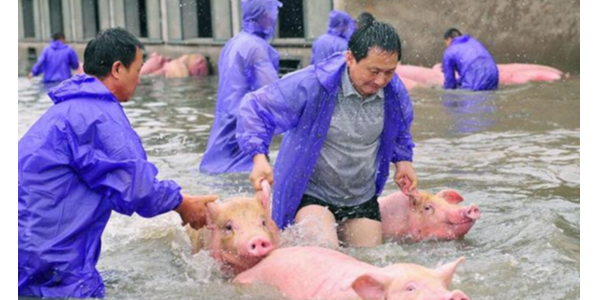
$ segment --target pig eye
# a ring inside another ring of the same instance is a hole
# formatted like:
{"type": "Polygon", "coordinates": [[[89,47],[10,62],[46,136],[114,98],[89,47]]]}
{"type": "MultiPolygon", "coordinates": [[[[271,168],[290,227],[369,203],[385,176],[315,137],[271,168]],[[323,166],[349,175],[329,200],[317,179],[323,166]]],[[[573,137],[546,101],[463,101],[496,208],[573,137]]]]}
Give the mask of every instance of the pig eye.
{"type": "Polygon", "coordinates": [[[417,289],[416,288],[415,286],[411,284],[411,285],[406,286],[405,291],[409,292],[413,292],[417,289]]]}
{"type": "Polygon", "coordinates": [[[429,205],[426,205],[424,208],[425,211],[429,213],[433,212],[434,210],[433,206],[429,205]]]}
{"type": "Polygon", "coordinates": [[[262,226],[265,227],[267,226],[266,220],[263,219],[262,222],[262,226]]]}
{"type": "Polygon", "coordinates": [[[227,223],[225,226],[225,230],[228,231],[233,231],[233,227],[231,223],[227,223]]]}

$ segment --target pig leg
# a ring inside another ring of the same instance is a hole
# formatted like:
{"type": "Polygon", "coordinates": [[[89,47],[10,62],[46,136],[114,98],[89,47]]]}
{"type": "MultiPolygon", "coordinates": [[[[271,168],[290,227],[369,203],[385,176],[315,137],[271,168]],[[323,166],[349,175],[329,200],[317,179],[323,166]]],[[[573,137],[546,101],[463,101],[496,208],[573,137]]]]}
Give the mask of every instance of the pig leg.
{"type": "Polygon", "coordinates": [[[296,214],[295,221],[302,228],[301,230],[315,240],[324,241],[326,246],[335,249],[339,248],[339,242],[336,229],[337,225],[334,215],[325,207],[318,205],[309,205],[304,207],[296,214]]]}
{"type": "Polygon", "coordinates": [[[340,230],[340,237],[346,246],[351,247],[372,247],[383,244],[383,231],[381,222],[364,218],[360,218],[358,219],[351,219],[342,223],[340,230]]]}

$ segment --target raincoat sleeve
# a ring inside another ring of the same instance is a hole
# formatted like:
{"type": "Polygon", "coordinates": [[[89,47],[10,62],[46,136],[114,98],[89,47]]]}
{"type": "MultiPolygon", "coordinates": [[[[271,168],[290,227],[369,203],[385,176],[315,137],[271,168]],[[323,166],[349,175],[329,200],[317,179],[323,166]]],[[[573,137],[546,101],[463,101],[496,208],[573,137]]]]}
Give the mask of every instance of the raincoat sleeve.
{"type": "Polygon", "coordinates": [[[401,125],[400,123],[398,134],[393,145],[391,161],[395,163],[399,161],[413,161],[413,148],[415,147],[410,130],[412,125],[413,117],[413,107],[412,102],[407,90],[402,86],[399,88],[400,94],[401,108],[400,112],[401,125]]]}
{"type": "Polygon", "coordinates": [[[44,72],[47,53],[46,49],[44,49],[32,69],[31,72],[33,76],[37,76],[44,72]]]}
{"type": "Polygon", "coordinates": [[[253,157],[258,154],[268,154],[269,145],[273,136],[284,132],[296,126],[306,104],[308,97],[317,87],[308,87],[301,85],[303,73],[297,73],[293,76],[285,77],[279,81],[248,94],[243,98],[237,122],[237,130],[236,137],[241,149],[251,157],[253,157]]]}
{"type": "Polygon", "coordinates": [[[447,52],[446,51],[443,58],[442,67],[444,75],[444,88],[447,89],[456,89],[457,87],[457,82],[455,76],[455,61],[451,53],[447,52]]]}
{"type": "Polygon", "coordinates": [[[69,57],[69,64],[71,68],[75,70],[79,68],[79,62],[78,57],[75,51],[71,48],[70,50],[69,57]]]}
{"type": "Polygon", "coordinates": [[[152,163],[148,162],[139,139],[132,129],[125,133],[123,128],[115,123],[105,122],[98,124],[94,123],[85,124],[68,135],[69,143],[73,158],[71,166],[82,180],[93,190],[104,195],[112,204],[114,210],[122,214],[131,215],[135,212],[144,217],[152,217],[172,210],[178,207],[182,200],[179,187],[175,182],[167,180],[160,181],[156,179],[157,169],[152,163]],[[88,126],[84,131],[80,128],[88,126]]]}

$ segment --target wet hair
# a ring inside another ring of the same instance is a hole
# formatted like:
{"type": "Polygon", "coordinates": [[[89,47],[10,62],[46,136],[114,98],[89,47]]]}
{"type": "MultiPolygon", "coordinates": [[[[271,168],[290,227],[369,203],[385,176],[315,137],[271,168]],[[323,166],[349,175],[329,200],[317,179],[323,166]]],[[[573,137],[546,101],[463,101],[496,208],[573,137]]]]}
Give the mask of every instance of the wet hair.
{"type": "Polygon", "coordinates": [[[65,39],[65,35],[61,32],[58,32],[54,33],[52,37],[54,41],[58,40],[65,39]]]}
{"type": "Polygon", "coordinates": [[[453,39],[454,38],[462,35],[462,34],[458,29],[454,28],[450,28],[445,32],[444,37],[445,40],[449,39],[453,39]]]}
{"type": "Polygon", "coordinates": [[[90,41],[87,45],[84,52],[84,72],[89,75],[95,76],[99,78],[103,78],[111,72],[112,67],[115,62],[120,61],[128,69],[135,59],[137,49],[145,50],[143,44],[132,34],[122,28],[118,27],[104,30],[98,33],[95,38],[90,41]]]}
{"type": "Polygon", "coordinates": [[[358,28],[362,27],[366,25],[371,25],[375,20],[374,16],[368,12],[363,12],[357,17],[356,22],[356,27],[358,28]]]}
{"type": "Polygon", "coordinates": [[[399,62],[401,58],[401,40],[394,28],[389,24],[377,21],[373,21],[372,23],[361,27],[356,30],[349,41],[349,48],[357,62],[358,62],[367,56],[370,49],[373,48],[380,48],[383,52],[390,53],[397,53],[399,62]]]}

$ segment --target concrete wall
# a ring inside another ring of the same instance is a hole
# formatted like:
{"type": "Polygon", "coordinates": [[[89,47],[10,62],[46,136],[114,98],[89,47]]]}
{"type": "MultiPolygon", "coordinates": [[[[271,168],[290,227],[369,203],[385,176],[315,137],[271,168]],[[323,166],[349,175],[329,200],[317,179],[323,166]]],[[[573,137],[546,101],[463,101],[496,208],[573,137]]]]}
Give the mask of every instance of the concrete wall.
{"type": "MultiPolygon", "coordinates": [[[[305,37],[298,39],[273,39],[272,44],[280,51],[282,59],[300,59],[305,67],[310,60],[312,41],[326,31],[329,11],[333,8],[345,10],[355,17],[365,10],[373,13],[377,19],[390,23],[397,29],[403,41],[403,63],[430,66],[440,61],[445,48],[442,37],[447,28],[454,27],[477,38],[486,45],[499,63],[518,62],[536,63],[550,65],[566,71],[578,72],[580,61],[580,5],[578,0],[535,0],[475,1],[425,0],[304,0],[305,37]]],[[[220,49],[229,38],[239,32],[241,25],[240,0],[212,0],[213,39],[182,39],[180,0],[146,0],[149,38],[141,39],[146,45],[149,52],[154,51],[170,56],[196,52],[209,56],[211,63],[216,66],[220,49]]],[[[34,0],[35,38],[24,40],[20,8],[19,33],[19,60],[26,59],[27,47],[35,48],[39,54],[50,38],[47,0],[34,0]]],[[[63,0],[63,6],[67,38],[81,55],[87,41],[83,36],[81,21],[81,0],[63,0]]],[[[99,4],[100,25],[102,29],[117,26],[125,26],[124,0],[101,0],[99,4]]]]}
{"type": "MultiPolygon", "coordinates": [[[[179,0],[145,0],[148,24],[148,38],[139,38],[145,44],[148,53],[155,51],[167,56],[174,57],[188,53],[201,53],[208,56],[214,70],[218,62],[220,50],[227,41],[241,29],[241,11],[240,0],[211,0],[213,38],[184,38],[182,26],[185,26],[179,0]]],[[[282,59],[300,60],[302,66],[307,66],[310,60],[312,41],[327,30],[328,12],[333,8],[333,0],[304,0],[304,13],[305,37],[293,39],[273,39],[272,44],[280,51],[282,59]]],[[[67,41],[75,48],[82,61],[84,48],[89,38],[84,38],[83,25],[82,0],[62,0],[64,24],[67,41]]],[[[19,60],[26,60],[27,48],[34,48],[38,54],[47,44],[50,32],[46,33],[47,39],[38,38],[49,26],[49,14],[46,10],[46,0],[34,0],[36,24],[36,39],[19,39],[19,60]]],[[[99,2],[99,22],[102,29],[118,26],[127,27],[126,0],[105,0],[99,2]]],[[[129,25],[135,27],[134,16],[130,16],[129,25]]],[[[191,27],[196,24],[186,24],[191,27]]]]}
{"type": "Polygon", "coordinates": [[[479,39],[490,51],[498,63],[523,62],[551,65],[567,71],[579,71],[580,59],[580,0],[513,0],[491,1],[411,0],[371,0],[345,1],[335,0],[336,8],[343,9],[355,16],[364,11],[369,11],[378,19],[389,23],[397,29],[403,41],[403,63],[430,66],[440,61],[444,50],[443,35],[446,29],[454,27],[479,39]]]}

